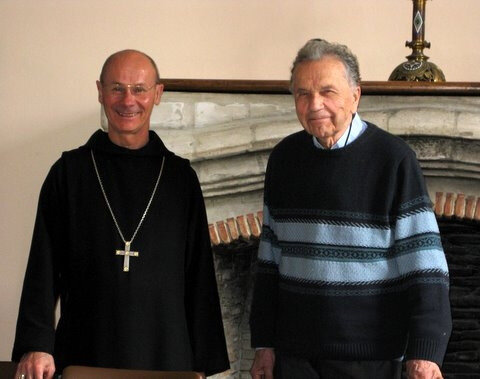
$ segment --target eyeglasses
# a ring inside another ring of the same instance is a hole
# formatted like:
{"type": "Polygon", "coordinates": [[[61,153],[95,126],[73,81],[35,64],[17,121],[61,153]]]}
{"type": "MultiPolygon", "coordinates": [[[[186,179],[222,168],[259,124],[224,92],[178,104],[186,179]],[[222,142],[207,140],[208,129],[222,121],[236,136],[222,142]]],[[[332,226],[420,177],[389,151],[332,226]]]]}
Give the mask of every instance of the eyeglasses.
{"type": "Polygon", "coordinates": [[[137,98],[142,98],[146,97],[149,91],[157,85],[153,84],[152,86],[148,87],[142,84],[126,84],[115,83],[111,84],[102,86],[107,89],[107,93],[111,96],[116,98],[120,98],[125,96],[127,92],[127,88],[130,89],[130,93],[137,98]]]}

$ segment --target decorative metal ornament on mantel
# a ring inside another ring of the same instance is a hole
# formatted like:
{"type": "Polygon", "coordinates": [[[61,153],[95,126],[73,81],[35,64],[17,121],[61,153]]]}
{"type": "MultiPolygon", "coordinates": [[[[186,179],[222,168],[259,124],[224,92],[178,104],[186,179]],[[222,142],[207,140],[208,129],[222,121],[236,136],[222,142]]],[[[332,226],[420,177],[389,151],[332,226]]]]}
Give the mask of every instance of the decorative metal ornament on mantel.
{"type": "Polygon", "coordinates": [[[406,57],[409,60],[396,67],[389,77],[389,81],[415,81],[444,82],[445,77],[441,69],[433,63],[428,61],[429,58],[423,54],[423,48],[430,48],[431,44],[424,39],[425,35],[425,14],[426,0],[413,0],[412,33],[412,41],[407,41],[406,46],[412,48],[412,54],[406,57]]]}

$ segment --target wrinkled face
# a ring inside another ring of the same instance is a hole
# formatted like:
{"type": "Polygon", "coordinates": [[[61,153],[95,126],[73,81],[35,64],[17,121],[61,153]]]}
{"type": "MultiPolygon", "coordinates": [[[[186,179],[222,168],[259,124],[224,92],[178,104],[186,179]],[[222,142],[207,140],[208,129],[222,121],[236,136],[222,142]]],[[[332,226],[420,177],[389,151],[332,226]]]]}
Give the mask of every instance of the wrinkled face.
{"type": "Polygon", "coordinates": [[[155,70],[148,58],[137,52],[124,52],[114,58],[107,69],[104,76],[104,83],[97,82],[99,101],[104,107],[105,113],[108,120],[108,134],[118,137],[130,134],[132,135],[148,133],[150,118],[154,105],[158,105],[163,91],[163,85],[155,84],[156,80],[155,70]],[[135,86],[148,90],[143,93],[137,90],[135,86]]]}
{"type": "Polygon", "coordinates": [[[304,129],[310,134],[315,136],[321,141],[330,140],[338,140],[349,125],[352,119],[352,115],[357,111],[360,95],[360,87],[352,87],[348,81],[345,67],[341,61],[334,57],[327,56],[319,60],[301,62],[294,71],[293,90],[297,116],[304,129]]]}

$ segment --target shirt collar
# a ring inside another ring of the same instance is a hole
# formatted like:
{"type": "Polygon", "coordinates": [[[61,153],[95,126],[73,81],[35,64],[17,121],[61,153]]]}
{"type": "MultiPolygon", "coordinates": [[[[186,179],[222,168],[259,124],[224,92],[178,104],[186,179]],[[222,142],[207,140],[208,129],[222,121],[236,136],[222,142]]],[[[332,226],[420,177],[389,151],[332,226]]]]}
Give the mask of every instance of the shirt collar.
{"type": "MultiPolygon", "coordinates": [[[[350,135],[348,132],[348,127],[340,138],[330,149],[335,149],[342,148],[351,143],[361,135],[365,131],[367,127],[366,123],[362,121],[358,113],[355,113],[351,124],[350,135]],[[348,135],[348,141],[346,140],[348,135]]],[[[322,149],[327,149],[321,145],[315,136],[312,136],[315,147],[322,149]]]]}

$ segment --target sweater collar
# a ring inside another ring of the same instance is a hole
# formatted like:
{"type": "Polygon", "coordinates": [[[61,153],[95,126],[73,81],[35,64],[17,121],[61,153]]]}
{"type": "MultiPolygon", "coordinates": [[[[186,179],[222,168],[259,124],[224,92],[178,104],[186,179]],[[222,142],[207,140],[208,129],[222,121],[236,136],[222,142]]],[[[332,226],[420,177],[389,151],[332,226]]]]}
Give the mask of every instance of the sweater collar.
{"type": "Polygon", "coordinates": [[[313,137],[313,142],[314,146],[320,149],[325,150],[332,150],[342,148],[356,140],[367,128],[367,124],[361,119],[358,113],[355,113],[352,118],[352,121],[350,127],[346,129],[340,139],[329,149],[325,149],[318,141],[314,135],[313,137]],[[347,133],[349,129],[350,129],[350,133],[347,133]],[[348,141],[346,140],[348,135],[348,141]]]}

